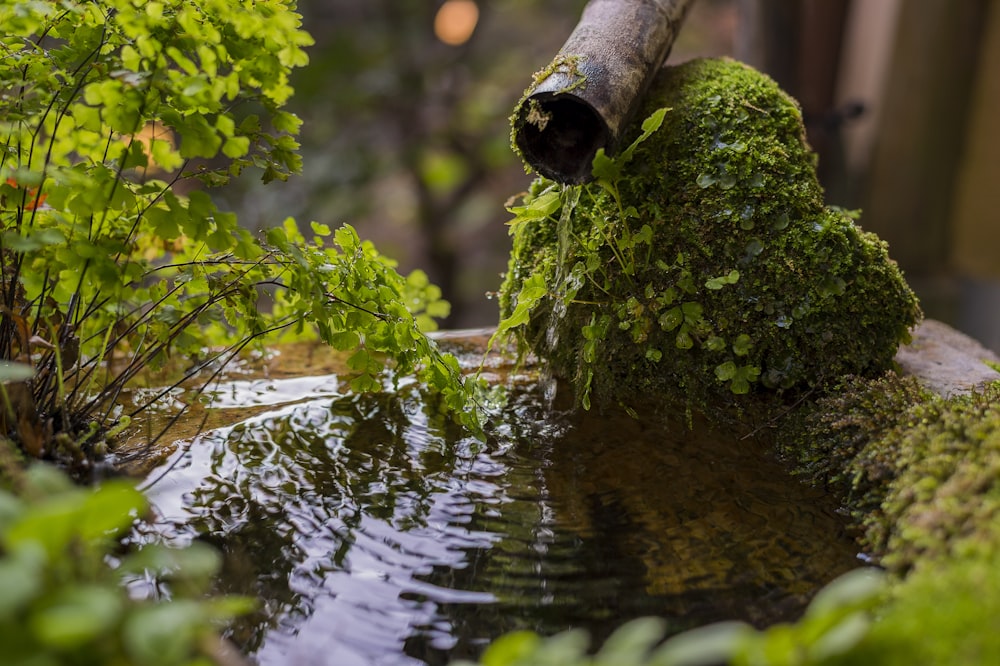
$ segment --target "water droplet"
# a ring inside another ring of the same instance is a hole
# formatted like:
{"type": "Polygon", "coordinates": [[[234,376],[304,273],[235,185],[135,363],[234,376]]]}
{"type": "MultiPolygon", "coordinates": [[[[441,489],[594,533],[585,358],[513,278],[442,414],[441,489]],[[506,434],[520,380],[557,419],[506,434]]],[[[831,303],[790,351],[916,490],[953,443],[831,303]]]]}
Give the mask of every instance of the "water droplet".
{"type": "Polygon", "coordinates": [[[782,230],[788,227],[790,220],[789,216],[787,212],[782,212],[774,218],[771,225],[773,230],[778,231],[782,230]]]}
{"type": "Polygon", "coordinates": [[[764,186],[764,178],[762,174],[758,173],[755,173],[750,176],[749,183],[750,187],[755,188],[760,188],[764,186]]]}
{"type": "Polygon", "coordinates": [[[775,323],[780,328],[786,329],[790,327],[794,320],[786,315],[782,315],[778,317],[775,323]]]}
{"type": "Polygon", "coordinates": [[[696,182],[699,187],[703,189],[709,187],[717,182],[715,177],[711,175],[706,173],[702,173],[698,178],[696,182]]]}
{"type": "Polygon", "coordinates": [[[736,184],[737,180],[736,175],[724,171],[719,181],[720,186],[724,189],[730,189],[736,184]]]}
{"type": "Polygon", "coordinates": [[[754,259],[762,253],[764,248],[763,244],[760,239],[754,238],[749,241],[745,247],[745,251],[744,260],[747,261],[754,259]]]}

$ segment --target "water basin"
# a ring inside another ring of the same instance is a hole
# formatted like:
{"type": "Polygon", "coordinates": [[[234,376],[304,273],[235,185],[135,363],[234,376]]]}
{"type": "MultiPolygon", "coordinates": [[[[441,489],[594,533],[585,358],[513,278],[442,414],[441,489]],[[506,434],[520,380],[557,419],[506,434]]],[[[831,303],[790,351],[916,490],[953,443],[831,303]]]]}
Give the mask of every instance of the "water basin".
{"type": "Polygon", "coordinates": [[[476,658],[488,641],[511,629],[527,628],[548,634],[572,627],[586,627],[598,642],[626,620],[643,615],[663,616],[675,632],[717,620],[740,619],[762,626],[796,617],[817,588],[858,564],[855,545],[826,496],[793,480],[761,443],[725,435],[679,413],[637,418],[617,409],[582,413],[533,382],[516,388],[502,423],[485,443],[469,438],[439,414],[433,399],[410,381],[394,392],[357,396],[335,390],[335,379],[325,376],[299,385],[323,390],[298,396],[251,380],[220,387],[222,405],[254,404],[253,415],[181,442],[174,454],[148,476],[146,485],[158,518],[136,528],[136,540],[161,539],[178,544],[197,538],[216,545],[226,556],[219,590],[258,597],[261,609],[233,625],[228,637],[260,665],[441,664],[457,658],[476,658]],[[284,405],[249,395],[282,393],[296,401],[284,405]]]}

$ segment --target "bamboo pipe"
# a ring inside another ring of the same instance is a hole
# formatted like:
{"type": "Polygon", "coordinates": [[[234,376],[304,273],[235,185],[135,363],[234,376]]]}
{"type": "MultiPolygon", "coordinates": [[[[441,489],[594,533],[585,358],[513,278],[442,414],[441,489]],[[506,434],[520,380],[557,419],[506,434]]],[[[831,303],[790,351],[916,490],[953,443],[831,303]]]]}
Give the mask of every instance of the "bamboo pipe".
{"type": "Polygon", "coordinates": [[[564,183],[581,183],[590,180],[592,160],[600,148],[613,155],[623,131],[652,79],[667,57],[692,0],[591,0],[586,6],[578,24],[549,67],[538,76],[516,109],[512,121],[513,142],[525,161],[543,176],[564,183]]]}

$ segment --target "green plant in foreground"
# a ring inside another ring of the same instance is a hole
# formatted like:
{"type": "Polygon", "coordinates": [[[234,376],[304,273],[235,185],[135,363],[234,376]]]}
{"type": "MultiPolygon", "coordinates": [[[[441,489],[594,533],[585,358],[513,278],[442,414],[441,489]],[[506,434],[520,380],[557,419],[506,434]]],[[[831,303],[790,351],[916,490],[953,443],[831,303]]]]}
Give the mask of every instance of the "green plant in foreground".
{"type": "Polygon", "coordinates": [[[144,497],[127,481],[109,481],[95,488],[77,488],[59,471],[40,462],[23,472],[7,458],[14,454],[10,442],[0,440],[0,591],[0,645],[4,646],[0,662],[12,666],[123,664],[154,666],[209,664],[223,648],[216,631],[225,620],[249,610],[254,602],[241,598],[205,597],[222,560],[215,551],[199,543],[180,550],[151,544],[122,558],[117,540],[147,508],[144,497]],[[158,577],[169,602],[134,598],[122,583],[127,576],[158,577]]]}
{"type": "Polygon", "coordinates": [[[83,470],[117,431],[159,398],[122,408],[122,396],[137,375],[176,362],[189,378],[230,359],[247,345],[290,331],[316,330],[323,341],[348,352],[354,390],[378,390],[386,356],[392,359],[402,375],[416,373],[444,396],[443,404],[468,426],[479,429],[474,382],[463,382],[455,359],[441,353],[423,333],[448,306],[421,272],[401,277],[393,264],[346,226],[336,230],[314,222],[310,241],[290,219],[259,239],[238,226],[235,215],[219,210],[205,191],[250,168],[261,170],[265,183],[301,170],[295,138],[300,122],[281,107],[293,92],[287,80],[292,69],[308,62],[303,48],[312,43],[291,0],[56,1],[0,2],[0,211],[0,359],[32,367],[34,376],[8,382],[0,412],[0,429],[31,456],[53,458],[83,470]]]}

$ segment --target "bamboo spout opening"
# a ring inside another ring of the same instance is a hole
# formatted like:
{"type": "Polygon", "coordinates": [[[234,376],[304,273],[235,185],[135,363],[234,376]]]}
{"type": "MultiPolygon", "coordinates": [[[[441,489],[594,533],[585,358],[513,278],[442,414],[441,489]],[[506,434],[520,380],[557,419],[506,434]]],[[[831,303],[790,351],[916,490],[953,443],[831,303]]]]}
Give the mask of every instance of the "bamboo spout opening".
{"type": "Polygon", "coordinates": [[[591,180],[592,160],[600,148],[614,154],[631,117],[653,77],[665,60],[692,0],[589,0],[578,24],[554,60],[547,73],[536,80],[515,111],[512,130],[514,143],[527,165],[546,177],[563,183],[578,184],[591,180]]]}
{"type": "Polygon", "coordinates": [[[535,98],[531,108],[522,108],[521,130],[515,138],[525,160],[536,166],[541,175],[560,182],[578,184],[590,180],[592,160],[600,148],[607,148],[610,138],[609,129],[597,110],[580,98],[555,94],[545,97],[535,98]]]}

